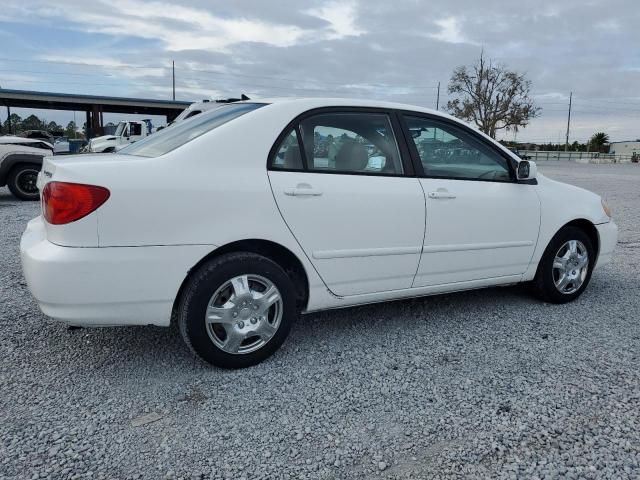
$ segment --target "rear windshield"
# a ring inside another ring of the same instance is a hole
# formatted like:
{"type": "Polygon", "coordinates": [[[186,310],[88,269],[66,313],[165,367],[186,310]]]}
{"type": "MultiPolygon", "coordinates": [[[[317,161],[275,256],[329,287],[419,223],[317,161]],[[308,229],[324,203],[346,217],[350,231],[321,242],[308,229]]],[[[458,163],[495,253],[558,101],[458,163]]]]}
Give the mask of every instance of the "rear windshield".
{"type": "Polygon", "coordinates": [[[150,157],[155,157],[163,155],[216,128],[242,115],[265,105],[258,103],[237,103],[223,106],[182,121],[153,134],[122,149],[117,153],[122,154],[150,157]]]}

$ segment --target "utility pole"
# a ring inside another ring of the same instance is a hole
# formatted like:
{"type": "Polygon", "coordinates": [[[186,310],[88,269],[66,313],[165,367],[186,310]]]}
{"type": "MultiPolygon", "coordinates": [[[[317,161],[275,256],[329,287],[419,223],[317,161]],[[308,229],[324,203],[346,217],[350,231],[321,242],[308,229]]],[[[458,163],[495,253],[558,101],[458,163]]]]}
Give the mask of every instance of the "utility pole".
{"type": "Polygon", "coordinates": [[[571,118],[572,98],[572,92],[570,92],[569,106],[568,113],[568,117],[566,135],[565,148],[565,152],[569,151],[568,150],[569,138],[570,124],[571,118]]]}
{"type": "Polygon", "coordinates": [[[172,60],[172,98],[175,102],[175,61],[172,60]]]}
{"type": "Polygon", "coordinates": [[[437,89],[437,95],[436,106],[436,110],[439,110],[439,106],[440,90],[440,82],[438,82],[437,89]]]}

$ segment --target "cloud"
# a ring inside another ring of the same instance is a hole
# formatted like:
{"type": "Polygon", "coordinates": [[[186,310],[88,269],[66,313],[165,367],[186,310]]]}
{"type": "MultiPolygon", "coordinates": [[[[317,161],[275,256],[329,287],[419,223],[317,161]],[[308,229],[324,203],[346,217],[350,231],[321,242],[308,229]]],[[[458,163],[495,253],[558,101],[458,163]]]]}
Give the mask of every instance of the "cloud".
{"type": "Polygon", "coordinates": [[[329,31],[327,38],[332,40],[339,39],[349,36],[359,36],[367,33],[356,25],[356,7],[354,3],[349,3],[334,1],[317,8],[306,10],[309,15],[317,17],[329,23],[329,31]]]}
{"type": "Polygon", "coordinates": [[[109,0],[109,11],[92,11],[86,7],[67,11],[55,10],[56,14],[67,18],[90,32],[95,32],[111,35],[125,35],[157,40],[169,51],[179,51],[195,49],[219,51],[226,51],[230,45],[242,42],[254,42],[283,47],[292,45],[303,35],[304,30],[295,26],[273,24],[254,19],[242,18],[225,18],[213,14],[207,10],[161,2],[143,2],[128,0],[109,0]]]}
{"type": "Polygon", "coordinates": [[[171,91],[170,61],[176,61],[176,85],[178,98],[187,100],[247,93],[256,96],[345,96],[374,98],[433,107],[436,101],[436,85],[442,82],[440,105],[447,104],[446,86],[454,67],[475,62],[482,46],[487,57],[525,74],[532,81],[534,98],[544,111],[518,134],[518,139],[564,139],[569,91],[573,91],[574,111],[570,138],[583,140],[597,129],[611,128],[613,140],[639,137],[640,103],[636,89],[640,81],[640,11],[635,0],[610,0],[606,9],[598,0],[539,0],[532,2],[457,0],[394,0],[237,0],[217,3],[210,0],[108,0],[51,2],[47,0],[3,0],[0,16],[4,56],[15,62],[0,62],[0,82],[4,87],[114,95],[169,98],[171,91]],[[24,63],[33,60],[45,61],[39,64],[24,63]]]}
{"type": "Polygon", "coordinates": [[[467,43],[476,45],[477,43],[471,41],[464,36],[462,32],[461,23],[460,19],[454,16],[450,16],[433,22],[440,28],[440,31],[435,33],[429,33],[428,36],[440,41],[450,43],[467,43]]]}

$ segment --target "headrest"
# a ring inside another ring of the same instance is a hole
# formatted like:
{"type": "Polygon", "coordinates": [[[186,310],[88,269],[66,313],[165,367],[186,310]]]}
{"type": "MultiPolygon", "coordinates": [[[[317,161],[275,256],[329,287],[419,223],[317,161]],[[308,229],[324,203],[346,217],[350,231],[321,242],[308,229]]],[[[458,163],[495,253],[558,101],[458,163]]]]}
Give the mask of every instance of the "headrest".
{"type": "Polygon", "coordinates": [[[369,158],[366,146],[351,140],[342,144],[336,156],[335,161],[336,169],[343,171],[363,171],[367,167],[369,158]]]}

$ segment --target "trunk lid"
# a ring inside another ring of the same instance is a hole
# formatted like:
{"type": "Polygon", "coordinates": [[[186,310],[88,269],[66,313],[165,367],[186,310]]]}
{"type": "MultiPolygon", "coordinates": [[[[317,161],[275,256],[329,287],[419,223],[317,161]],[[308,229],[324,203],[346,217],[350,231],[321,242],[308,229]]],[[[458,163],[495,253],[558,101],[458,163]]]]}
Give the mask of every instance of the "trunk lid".
{"type": "MultiPolygon", "coordinates": [[[[108,181],[105,181],[106,176],[100,174],[106,166],[110,170],[114,169],[113,163],[130,163],[141,157],[126,156],[111,154],[82,154],[59,157],[48,156],[44,158],[41,170],[38,176],[37,186],[41,193],[48,183],[53,181],[100,186],[109,189],[108,181]]],[[[99,208],[84,217],[72,222],[60,225],[53,225],[46,221],[42,214],[47,239],[57,245],[73,247],[99,247],[98,216],[99,208]]]]}

